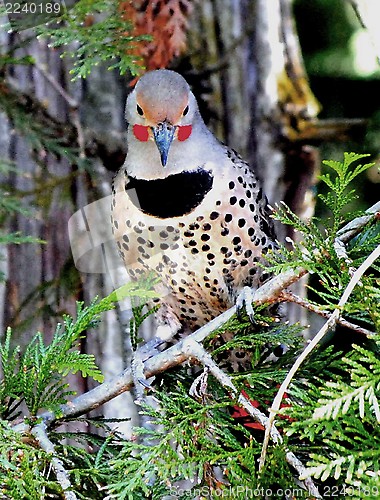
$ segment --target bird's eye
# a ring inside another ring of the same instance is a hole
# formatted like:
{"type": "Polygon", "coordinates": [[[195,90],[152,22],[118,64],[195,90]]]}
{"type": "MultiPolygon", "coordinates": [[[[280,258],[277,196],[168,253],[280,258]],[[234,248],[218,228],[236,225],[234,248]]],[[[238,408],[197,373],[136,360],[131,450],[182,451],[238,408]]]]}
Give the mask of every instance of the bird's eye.
{"type": "Polygon", "coordinates": [[[137,104],[136,109],[137,109],[137,113],[141,116],[145,115],[144,114],[144,112],[142,108],[137,104]]]}
{"type": "Polygon", "coordinates": [[[189,106],[187,105],[184,110],[182,114],[183,114],[183,116],[187,115],[187,114],[189,110],[189,106]]]}

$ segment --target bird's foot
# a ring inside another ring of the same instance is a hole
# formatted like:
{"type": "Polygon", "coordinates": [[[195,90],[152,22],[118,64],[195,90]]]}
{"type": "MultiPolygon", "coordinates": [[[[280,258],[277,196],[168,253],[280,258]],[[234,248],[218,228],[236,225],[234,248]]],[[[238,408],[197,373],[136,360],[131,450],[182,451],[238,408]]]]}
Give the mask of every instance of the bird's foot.
{"type": "Polygon", "coordinates": [[[254,290],[248,286],[244,286],[244,287],[239,294],[236,300],[236,313],[239,321],[242,321],[243,317],[242,313],[244,308],[248,316],[251,323],[256,324],[255,317],[255,313],[252,304],[254,296],[254,290]]]}
{"type": "Polygon", "coordinates": [[[145,353],[139,350],[134,353],[131,363],[131,368],[132,376],[136,392],[137,399],[142,399],[144,390],[146,389],[148,390],[152,389],[151,385],[147,381],[144,371],[144,361],[147,359],[145,353]]]}
{"type": "Polygon", "coordinates": [[[198,399],[202,399],[206,393],[208,380],[209,368],[205,366],[201,374],[195,379],[190,388],[189,393],[192,396],[198,399]]]}
{"type": "Polygon", "coordinates": [[[152,386],[147,381],[144,371],[144,362],[160,352],[160,347],[168,342],[174,336],[173,329],[167,325],[160,325],[157,329],[154,337],[141,346],[134,352],[131,364],[132,375],[137,394],[141,395],[141,386],[146,389],[153,390],[152,386]]]}

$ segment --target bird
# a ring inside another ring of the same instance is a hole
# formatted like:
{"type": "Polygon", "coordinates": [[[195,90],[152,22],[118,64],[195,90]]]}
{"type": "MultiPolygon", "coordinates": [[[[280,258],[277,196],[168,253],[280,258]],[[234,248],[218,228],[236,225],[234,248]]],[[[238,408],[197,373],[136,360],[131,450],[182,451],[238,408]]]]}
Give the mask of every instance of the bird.
{"type": "Polygon", "coordinates": [[[115,177],[113,184],[112,209],[112,228],[119,252],[130,278],[134,280],[153,270],[160,279],[161,306],[156,313],[158,324],[164,331],[188,333],[194,331],[234,305],[244,289],[258,287],[267,278],[262,267],[266,254],[276,248],[276,238],[268,203],[260,183],[253,170],[235,151],[218,140],[206,126],[200,114],[197,101],[185,79],[174,70],[161,69],[145,73],[138,81],[126,102],[127,139],[128,147],[125,163],[115,177]]]}

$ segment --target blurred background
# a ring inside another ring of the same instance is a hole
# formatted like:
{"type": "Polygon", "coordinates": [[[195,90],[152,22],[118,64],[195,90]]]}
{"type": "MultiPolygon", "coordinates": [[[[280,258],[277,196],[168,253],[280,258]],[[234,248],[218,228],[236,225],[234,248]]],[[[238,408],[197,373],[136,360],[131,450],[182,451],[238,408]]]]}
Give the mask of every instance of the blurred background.
{"type": "MultiPolygon", "coordinates": [[[[116,3],[120,18],[131,21],[130,35],[149,34],[154,38],[136,45],[135,49],[148,69],[170,67],[183,74],[199,99],[202,115],[219,139],[236,149],[258,171],[271,204],[284,200],[300,215],[326,217],[316,200],[321,159],[342,159],[344,150],[370,154],[376,165],[362,176],[356,186],[358,198],[353,210],[366,209],[379,199],[380,93],[379,46],[360,20],[352,2],[345,0],[269,0],[148,1],[116,3]]],[[[0,332],[10,325],[14,331],[14,342],[24,345],[37,330],[43,331],[48,341],[64,313],[74,314],[76,300],[90,302],[96,295],[103,297],[126,280],[122,264],[115,264],[111,273],[78,271],[70,247],[68,224],[71,217],[89,204],[109,196],[112,177],[122,165],[126,153],[124,103],[135,77],[128,72],[121,76],[117,68],[109,70],[110,62],[95,63],[86,78],[73,78],[77,55],[84,60],[80,40],[54,46],[54,36],[38,36],[34,26],[13,30],[7,27],[0,32],[0,194],[1,235],[0,332]]],[[[99,329],[90,332],[82,342],[83,351],[94,353],[106,378],[122,371],[128,359],[128,343],[124,332],[129,313],[120,309],[106,313],[99,329]]],[[[122,416],[130,395],[122,395],[105,408],[113,417],[122,416]]],[[[103,14],[89,12],[82,23],[84,27],[95,26],[103,14]]],[[[100,236],[105,243],[110,238],[106,217],[97,225],[100,236]]],[[[87,382],[79,377],[71,382],[81,392],[87,390],[87,382]]],[[[380,18],[379,1],[368,2],[373,9],[371,19],[380,18]]],[[[85,241],[88,229],[83,221],[76,228],[85,241]]],[[[279,228],[280,239],[287,235],[285,228],[279,228]]]]}

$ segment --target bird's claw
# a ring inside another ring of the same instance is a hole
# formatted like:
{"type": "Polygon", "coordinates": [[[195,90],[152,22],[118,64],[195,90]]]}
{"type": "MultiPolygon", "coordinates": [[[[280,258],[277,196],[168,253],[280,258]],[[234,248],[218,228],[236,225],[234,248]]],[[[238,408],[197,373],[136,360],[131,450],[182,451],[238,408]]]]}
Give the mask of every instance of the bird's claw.
{"type": "Polygon", "coordinates": [[[199,399],[203,398],[206,393],[208,380],[209,368],[205,366],[203,371],[193,382],[190,388],[189,393],[190,395],[199,399]]]}
{"type": "Polygon", "coordinates": [[[140,386],[141,386],[145,389],[150,390],[152,389],[151,385],[148,383],[144,373],[144,364],[145,356],[141,356],[142,352],[136,351],[133,357],[131,364],[131,370],[134,383],[138,395],[142,394],[140,386]]]}
{"type": "Polygon", "coordinates": [[[145,378],[138,378],[137,380],[145,389],[149,390],[153,390],[153,387],[149,384],[145,378]]]}
{"type": "Polygon", "coordinates": [[[255,314],[254,309],[252,305],[254,294],[254,290],[246,285],[241,291],[238,296],[236,300],[236,311],[237,317],[241,322],[243,318],[242,310],[245,310],[251,323],[256,324],[255,318],[255,314]]]}
{"type": "Polygon", "coordinates": [[[135,386],[137,389],[137,383],[143,387],[148,390],[154,390],[152,386],[148,383],[144,373],[144,362],[160,352],[159,349],[165,342],[166,340],[159,336],[155,336],[137,349],[134,353],[132,358],[131,365],[132,376],[134,381],[135,386]]]}

